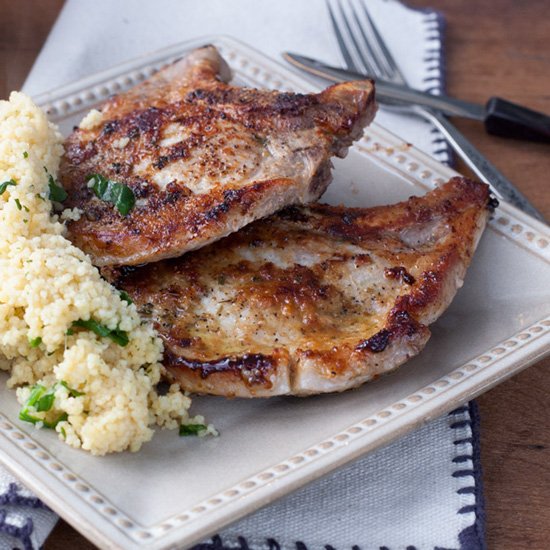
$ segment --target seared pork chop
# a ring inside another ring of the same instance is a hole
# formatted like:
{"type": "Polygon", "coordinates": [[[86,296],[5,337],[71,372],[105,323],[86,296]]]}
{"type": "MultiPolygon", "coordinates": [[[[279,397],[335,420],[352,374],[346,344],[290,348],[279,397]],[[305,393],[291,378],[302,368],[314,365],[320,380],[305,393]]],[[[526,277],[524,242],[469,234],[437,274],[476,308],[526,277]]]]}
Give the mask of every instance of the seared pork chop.
{"type": "Polygon", "coordinates": [[[305,207],[291,207],[267,219],[256,222],[218,242],[179,258],[136,268],[105,269],[103,274],[132,297],[142,315],[151,319],[165,343],[164,362],[169,377],[191,392],[247,397],[343,391],[393,369],[421,351],[430,335],[427,325],[435,321],[448,306],[462,282],[492,206],[487,185],[455,177],[440,188],[398,204],[367,209],[338,207],[316,204],[305,207]]]}
{"type": "Polygon", "coordinates": [[[75,244],[91,255],[96,265],[128,265],[145,263],[176,256],[219,239],[257,219],[272,214],[287,205],[312,202],[322,194],[330,181],[331,155],[345,156],[347,149],[373,118],[375,110],[373,83],[367,80],[334,85],[321,93],[308,95],[244,88],[225,84],[231,73],[214,46],[206,46],[193,52],[186,58],[160,71],[147,81],[107,101],[96,116],[88,118],[67,139],[59,178],[69,194],[67,207],[77,207],[83,211],[80,220],[69,223],[69,235],[75,244]],[[129,187],[137,200],[133,209],[123,216],[112,204],[99,198],[91,187],[93,173],[129,187]]]}

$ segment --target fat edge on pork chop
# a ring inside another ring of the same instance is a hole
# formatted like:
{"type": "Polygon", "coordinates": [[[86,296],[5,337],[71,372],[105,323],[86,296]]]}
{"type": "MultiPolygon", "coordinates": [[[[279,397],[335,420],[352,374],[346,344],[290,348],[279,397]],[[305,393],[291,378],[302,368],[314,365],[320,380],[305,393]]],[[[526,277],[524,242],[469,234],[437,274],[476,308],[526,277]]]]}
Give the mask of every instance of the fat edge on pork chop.
{"type": "Polygon", "coordinates": [[[309,394],[347,390],[394,369],[421,351],[430,336],[428,326],[444,313],[462,282],[493,205],[488,186],[462,178],[455,178],[422,197],[414,197],[395,205],[370,208],[349,208],[315,204],[287,209],[267,219],[256,222],[218,242],[184,256],[138,268],[105,269],[103,274],[132,297],[143,317],[151,319],[165,343],[164,362],[169,378],[191,392],[244,397],[309,394]]]}
{"type": "Polygon", "coordinates": [[[96,265],[129,265],[146,263],[180,255],[226,236],[256,219],[270,215],[287,205],[312,202],[322,194],[331,180],[331,155],[345,156],[347,149],[375,115],[374,84],[368,80],[337,84],[317,94],[300,94],[254,89],[229,85],[230,69],[212,45],[194,51],[185,58],[160,71],[143,83],[107,101],[96,116],[85,120],[67,139],[60,169],[60,181],[69,194],[66,207],[81,209],[80,220],[68,223],[69,239],[90,255],[96,265]],[[124,217],[112,204],[99,198],[89,184],[93,174],[130,187],[136,199],[135,207],[124,217]]]}

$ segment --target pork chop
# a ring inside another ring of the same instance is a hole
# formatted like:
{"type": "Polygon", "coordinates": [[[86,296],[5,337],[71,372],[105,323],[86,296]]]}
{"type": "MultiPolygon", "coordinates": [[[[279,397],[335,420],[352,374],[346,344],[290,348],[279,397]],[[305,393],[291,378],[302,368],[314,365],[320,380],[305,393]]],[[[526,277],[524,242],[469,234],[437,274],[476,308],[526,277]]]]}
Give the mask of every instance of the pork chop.
{"type": "Polygon", "coordinates": [[[430,336],[427,326],[436,320],[448,306],[462,282],[492,206],[487,185],[455,177],[440,188],[398,204],[367,209],[338,207],[316,204],[287,209],[267,219],[256,222],[218,242],[179,258],[136,268],[126,267],[104,271],[108,278],[131,296],[143,316],[152,319],[165,344],[164,361],[169,378],[191,392],[247,397],[294,394],[299,395],[347,390],[393,369],[421,351],[430,336]]]}
{"type": "Polygon", "coordinates": [[[60,181],[70,195],[65,205],[83,210],[80,220],[68,223],[69,236],[76,245],[91,255],[95,265],[134,265],[176,256],[219,239],[255,220],[272,214],[287,205],[312,202],[323,193],[330,181],[331,155],[344,156],[352,142],[358,138],[375,113],[374,85],[368,80],[335,85],[318,94],[305,95],[232,86],[226,83],[230,76],[229,68],[212,45],[194,51],[186,58],[160,71],[147,81],[107,101],[98,113],[89,117],[67,138],[60,171],[60,181]],[[104,195],[92,187],[101,180],[129,187],[137,200],[128,213],[117,211],[111,190],[104,195]]]}

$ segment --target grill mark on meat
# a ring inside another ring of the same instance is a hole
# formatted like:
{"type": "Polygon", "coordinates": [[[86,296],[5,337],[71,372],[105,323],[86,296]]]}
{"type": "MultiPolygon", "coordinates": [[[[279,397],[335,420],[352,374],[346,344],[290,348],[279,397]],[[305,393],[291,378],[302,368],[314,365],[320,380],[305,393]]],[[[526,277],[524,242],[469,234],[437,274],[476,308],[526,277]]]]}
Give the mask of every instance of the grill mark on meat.
{"type": "Polygon", "coordinates": [[[401,266],[395,266],[397,267],[387,268],[384,271],[384,275],[388,278],[397,280],[401,280],[405,283],[409,285],[413,285],[416,281],[414,277],[407,271],[405,267],[401,266]]]}
{"type": "Polygon", "coordinates": [[[390,331],[386,329],[383,329],[374,335],[366,340],[357,345],[355,349],[358,351],[368,350],[372,352],[377,353],[384,351],[388,345],[391,335],[390,331]]]}
{"type": "Polygon", "coordinates": [[[260,354],[247,354],[237,357],[222,357],[218,359],[207,361],[190,360],[167,351],[164,356],[165,365],[175,368],[186,368],[198,372],[202,379],[206,379],[211,375],[217,373],[231,373],[238,374],[248,386],[260,385],[269,388],[271,384],[268,377],[271,372],[276,368],[276,364],[272,357],[267,356],[260,354]]]}
{"type": "Polygon", "coordinates": [[[423,327],[406,311],[396,307],[391,310],[385,329],[384,328],[372,336],[358,344],[355,349],[358,351],[363,351],[367,350],[375,353],[379,353],[384,351],[392,341],[397,341],[401,338],[406,337],[410,338],[422,330],[423,327]]]}
{"type": "Polygon", "coordinates": [[[228,68],[212,46],[196,50],[188,58],[158,72],[147,81],[108,100],[101,108],[101,120],[96,127],[76,129],[66,141],[59,177],[69,196],[65,206],[80,208],[84,213],[80,220],[67,223],[68,235],[75,244],[90,254],[96,265],[139,264],[176,256],[219,239],[255,220],[271,214],[289,204],[309,202],[318,199],[330,182],[330,155],[342,155],[375,114],[374,91],[371,81],[360,81],[332,86],[320,94],[295,94],[230,86],[221,80],[227,78],[228,68]],[[132,188],[140,200],[128,215],[123,217],[109,204],[102,201],[87,186],[87,175],[97,173],[132,188]]]}
{"type": "Polygon", "coordinates": [[[304,211],[299,207],[295,206],[291,206],[286,208],[278,213],[279,218],[290,221],[297,222],[306,223],[309,218],[304,211]]]}
{"type": "Polygon", "coordinates": [[[491,196],[489,201],[488,202],[487,207],[488,209],[491,213],[495,211],[495,209],[499,206],[499,202],[497,198],[493,196],[491,196]]]}
{"type": "Polygon", "coordinates": [[[70,143],[66,146],[65,153],[66,156],[70,157],[72,163],[77,166],[89,160],[97,154],[97,147],[94,141],[83,144],[79,143],[70,143]]]}
{"type": "Polygon", "coordinates": [[[271,217],[254,223],[220,241],[181,257],[133,269],[103,269],[101,273],[130,295],[139,309],[146,308],[166,346],[165,364],[169,378],[191,391],[232,396],[259,396],[339,391],[358,385],[396,367],[419,352],[430,338],[428,327],[449,304],[463,276],[487,217],[488,186],[456,177],[434,191],[393,206],[362,209],[313,204],[306,207],[291,207],[271,217]],[[336,237],[328,231],[338,220],[347,232],[336,237]],[[417,210],[421,210],[425,226],[419,226],[417,210]],[[403,231],[410,232],[414,238],[402,240],[403,231]],[[433,240],[432,232],[442,237],[433,240]]]}
{"type": "Polygon", "coordinates": [[[101,133],[106,136],[109,135],[118,130],[120,124],[120,120],[111,120],[106,122],[103,128],[101,133]]]}

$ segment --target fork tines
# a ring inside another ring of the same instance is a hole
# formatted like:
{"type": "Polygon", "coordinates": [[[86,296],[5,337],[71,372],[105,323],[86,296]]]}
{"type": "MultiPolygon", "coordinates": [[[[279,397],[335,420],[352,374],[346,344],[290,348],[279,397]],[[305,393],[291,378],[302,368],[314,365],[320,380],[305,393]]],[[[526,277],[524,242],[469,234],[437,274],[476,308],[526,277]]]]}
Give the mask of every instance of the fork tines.
{"type": "Polygon", "coordinates": [[[363,2],[335,0],[331,3],[327,0],[328,10],[338,43],[348,69],[360,72],[365,72],[371,76],[403,83],[404,80],[394,59],[363,2]]]}

